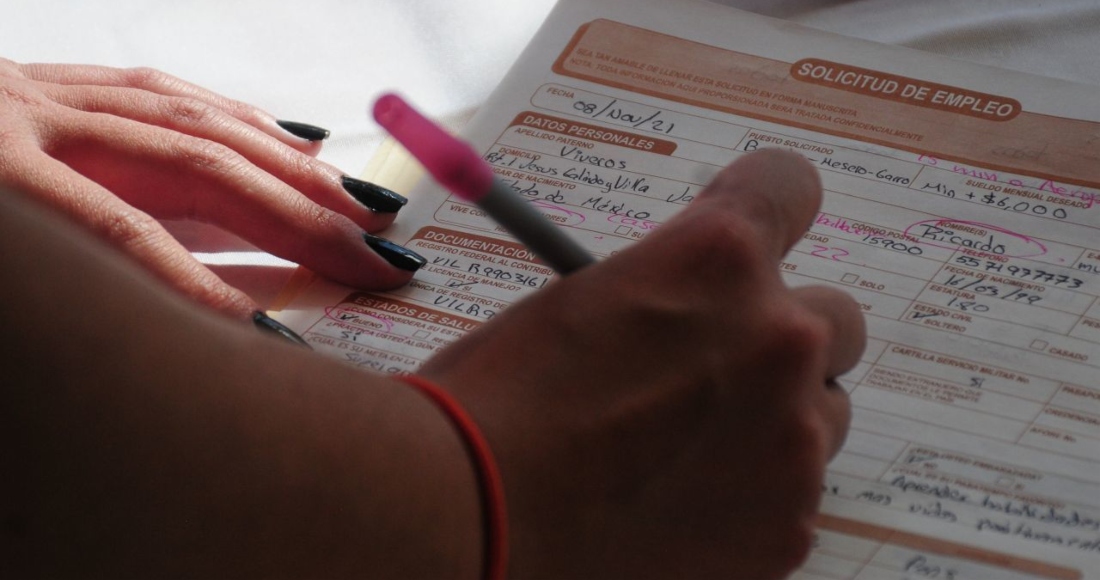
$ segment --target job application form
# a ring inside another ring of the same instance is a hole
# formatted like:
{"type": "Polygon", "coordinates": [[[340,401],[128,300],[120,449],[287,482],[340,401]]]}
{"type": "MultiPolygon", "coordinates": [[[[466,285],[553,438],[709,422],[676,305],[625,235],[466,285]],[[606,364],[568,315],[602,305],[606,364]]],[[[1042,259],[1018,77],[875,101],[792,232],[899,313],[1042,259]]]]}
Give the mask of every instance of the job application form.
{"type": "MultiPolygon", "coordinates": [[[[505,181],[598,257],[606,257],[647,235],[690,202],[718,170],[743,154],[770,147],[798,151],[821,171],[826,197],[813,225],[780,266],[789,285],[829,284],[852,293],[865,311],[871,340],[859,366],[841,379],[855,407],[848,443],[829,467],[815,550],[796,578],[1100,578],[1100,206],[1100,104],[1096,88],[969,64],[910,50],[848,39],[703,2],[642,0],[563,0],[464,134],[505,181]]],[[[389,293],[356,292],[316,279],[280,315],[316,348],[365,369],[386,373],[412,372],[424,359],[525,295],[551,283],[554,273],[473,206],[424,181],[389,236],[429,260],[408,287],[389,293]]]]}

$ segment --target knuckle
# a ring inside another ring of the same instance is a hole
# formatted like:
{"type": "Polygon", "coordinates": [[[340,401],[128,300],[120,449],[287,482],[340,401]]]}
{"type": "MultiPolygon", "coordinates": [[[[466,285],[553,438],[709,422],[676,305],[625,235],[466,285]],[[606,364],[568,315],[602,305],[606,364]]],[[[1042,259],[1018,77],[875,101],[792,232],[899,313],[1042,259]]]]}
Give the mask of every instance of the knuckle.
{"type": "Polygon", "coordinates": [[[683,243],[687,246],[679,254],[685,258],[685,266],[697,272],[703,267],[712,268],[714,263],[719,263],[726,272],[743,274],[745,270],[753,269],[762,265],[766,255],[764,247],[753,235],[754,228],[739,216],[711,212],[700,216],[690,224],[690,234],[684,237],[683,243]]]}
{"type": "Polygon", "coordinates": [[[0,57],[0,74],[13,78],[24,79],[33,78],[36,72],[39,67],[34,64],[21,64],[12,60],[0,57]]]}
{"type": "Polygon", "coordinates": [[[244,317],[250,312],[255,309],[255,305],[240,291],[221,280],[217,275],[209,271],[209,279],[193,290],[194,298],[216,310],[240,317],[244,317]]]}
{"type": "Polygon", "coordinates": [[[199,125],[203,124],[216,115],[214,108],[198,100],[187,98],[168,98],[165,102],[165,114],[172,120],[184,125],[199,125]]]}
{"type": "Polygon", "coordinates": [[[220,103],[224,110],[232,116],[245,122],[252,124],[258,124],[265,120],[266,116],[261,113],[260,110],[253,106],[241,101],[226,98],[224,103],[220,103]]]}
{"type": "Polygon", "coordinates": [[[129,87],[157,92],[163,90],[172,88],[176,83],[175,78],[157,69],[149,67],[135,67],[122,70],[122,83],[129,87]]]}
{"type": "Polygon", "coordinates": [[[287,156],[282,167],[291,175],[296,175],[306,179],[324,174],[322,162],[313,157],[292,150],[287,156]]]}
{"type": "Polygon", "coordinates": [[[135,250],[153,245],[161,232],[161,227],[158,222],[146,214],[131,212],[114,212],[107,216],[101,227],[101,234],[111,243],[120,247],[135,250]]]}
{"type": "Polygon", "coordinates": [[[229,173],[245,164],[245,159],[238,152],[223,144],[210,140],[181,136],[177,144],[178,153],[187,165],[204,170],[219,173],[229,173]]]}
{"type": "Polygon", "coordinates": [[[7,84],[7,83],[0,85],[0,101],[10,104],[29,106],[40,106],[46,102],[45,97],[38,91],[30,88],[26,83],[16,82],[18,83],[7,84]]]}
{"type": "Polygon", "coordinates": [[[829,329],[827,323],[815,314],[796,304],[786,304],[768,325],[769,330],[765,342],[769,350],[781,352],[790,360],[807,362],[822,355],[826,348],[829,335],[829,329]]]}
{"type": "Polygon", "coordinates": [[[303,198],[303,218],[307,221],[306,225],[312,228],[316,228],[320,231],[342,231],[347,219],[324,207],[312,202],[308,201],[303,198]]]}

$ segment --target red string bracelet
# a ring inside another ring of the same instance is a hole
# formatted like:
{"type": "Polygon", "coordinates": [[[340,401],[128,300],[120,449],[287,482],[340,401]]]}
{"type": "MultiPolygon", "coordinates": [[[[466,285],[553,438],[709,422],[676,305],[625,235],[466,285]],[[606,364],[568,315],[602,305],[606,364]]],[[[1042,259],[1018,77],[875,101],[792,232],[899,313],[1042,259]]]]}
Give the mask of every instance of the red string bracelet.
{"type": "Polygon", "coordinates": [[[435,403],[447,416],[459,432],[476,469],[483,508],[482,525],[485,539],[484,546],[485,578],[489,580],[503,580],[506,574],[508,550],[507,541],[507,523],[505,501],[501,477],[489,446],[476,424],[452,396],[437,385],[417,375],[404,375],[397,378],[420,391],[435,403]]]}

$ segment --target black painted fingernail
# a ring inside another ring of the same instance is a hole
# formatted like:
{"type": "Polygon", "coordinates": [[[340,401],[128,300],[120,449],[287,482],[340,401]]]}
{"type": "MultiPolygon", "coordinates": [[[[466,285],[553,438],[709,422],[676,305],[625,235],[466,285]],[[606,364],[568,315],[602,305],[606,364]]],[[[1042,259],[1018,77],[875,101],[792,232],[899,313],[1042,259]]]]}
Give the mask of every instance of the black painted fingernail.
{"type": "Polygon", "coordinates": [[[298,137],[311,141],[318,141],[326,139],[331,134],[328,130],[316,126],[303,123],[281,120],[276,120],[277,124],[285,130],[298,137]]]}
{"type": "Polygon", "coordinates": [[[278,336],[289,342],[306,348],[312,350],[312,347],[300,336],[289,328],[260,311],[255,311],[252,318],[255,325],[261,331],[278,336]]]}
{"type": "Polygon", "coordinates": [[[366,243],[377,253],[392,265],[400,269],[412,272],[416,271],[426,264],[426,259],[418,254],[404,247],[383,238],[364,233],[363,237],[366,243]]]}
{"type": "Polygon", "coordinates": [[[390,190],[369,182],[346,176],[341,177],[343,188],[360,203],[372,211],[383,213],[394,213],[401,209],[407,202],[406,198],[390,190]]]}

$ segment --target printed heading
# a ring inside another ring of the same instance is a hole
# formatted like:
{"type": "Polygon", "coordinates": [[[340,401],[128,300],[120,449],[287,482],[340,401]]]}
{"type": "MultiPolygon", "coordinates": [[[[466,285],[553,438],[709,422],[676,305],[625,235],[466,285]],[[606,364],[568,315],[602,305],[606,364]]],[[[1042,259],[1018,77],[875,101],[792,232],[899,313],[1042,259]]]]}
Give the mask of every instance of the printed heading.
{"type": "Polygon", "coordinates": [[[791,76],[797,80],[855,93],[929,108],[958,113],[992,121],[1009,121],[1018,115],[1022,108],[1018,100],[950,86],[818,59],[804,59],[792,64],[791,76]]]}

